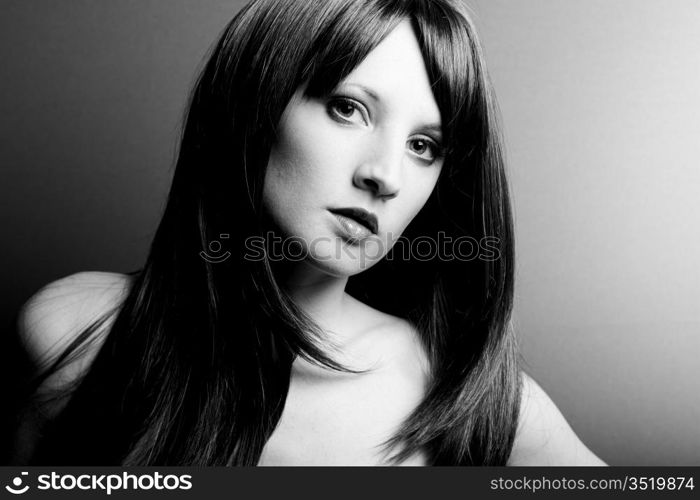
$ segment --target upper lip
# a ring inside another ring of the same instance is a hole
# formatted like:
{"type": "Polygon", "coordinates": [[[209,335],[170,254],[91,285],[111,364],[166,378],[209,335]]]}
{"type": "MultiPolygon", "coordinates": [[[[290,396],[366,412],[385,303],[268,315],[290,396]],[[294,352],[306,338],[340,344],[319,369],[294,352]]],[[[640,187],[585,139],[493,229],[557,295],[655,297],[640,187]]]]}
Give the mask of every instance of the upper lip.
{"type": "Polygon", "coordinates": [[[351,218],[362,224],[371,230],[376,235],[378,231],[378,223],[376,215],[364,209],[357,207],[350,207],[348,208],[334,208],[328,210],[333,213],[351,218]]]}

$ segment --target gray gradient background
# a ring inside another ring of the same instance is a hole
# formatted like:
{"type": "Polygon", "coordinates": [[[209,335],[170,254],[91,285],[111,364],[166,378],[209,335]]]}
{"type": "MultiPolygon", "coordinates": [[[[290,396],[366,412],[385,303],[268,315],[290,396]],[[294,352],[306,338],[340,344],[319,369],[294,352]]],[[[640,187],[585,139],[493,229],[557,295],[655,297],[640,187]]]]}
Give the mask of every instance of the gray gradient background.
{"type": "MultiPolygon", "coordinates": [[[[528,370],[549,393],[582,439],[603,459],[614,465],[700,465],[700,272],[695,261],[700,254],[700,165],[700,2],[693,0],[529,0],[470,0],[502,110],[515,206],[518,252],[516,321],[528,370]]],[[[180,122],[187,96],[207,49],[242,2],[217,0],[95,1],[4,0],[0,5],[2,79],[0,83],[0,221],[3,232],[0,267],[2,324],[10,324],[18,306],[34,291],[51,280],[82,270],[129,271],[141,267],[163,207],[172,173],[180,122]]]]}

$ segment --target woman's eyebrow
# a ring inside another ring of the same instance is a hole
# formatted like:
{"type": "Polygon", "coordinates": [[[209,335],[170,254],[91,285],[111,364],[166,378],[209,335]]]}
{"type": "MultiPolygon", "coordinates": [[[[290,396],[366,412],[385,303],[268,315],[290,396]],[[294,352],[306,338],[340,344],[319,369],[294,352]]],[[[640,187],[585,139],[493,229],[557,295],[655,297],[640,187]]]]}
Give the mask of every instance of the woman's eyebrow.
{"type": "Polygon", "coordinates": [[[441,124],[436,123],[434,124],[428,124],[421,128],[428,132],[432,133],[439,137],[439,138],[442,137],[442,128],[441,124]]]}
{"type": "Polygon", "coordinates": [[[362,84],[351,82],[345,82],[342,86],[354,87],[358,89],[376,102],[380,102],[381,100],[378,94],[373,90],[366,86],[362,84]]]}

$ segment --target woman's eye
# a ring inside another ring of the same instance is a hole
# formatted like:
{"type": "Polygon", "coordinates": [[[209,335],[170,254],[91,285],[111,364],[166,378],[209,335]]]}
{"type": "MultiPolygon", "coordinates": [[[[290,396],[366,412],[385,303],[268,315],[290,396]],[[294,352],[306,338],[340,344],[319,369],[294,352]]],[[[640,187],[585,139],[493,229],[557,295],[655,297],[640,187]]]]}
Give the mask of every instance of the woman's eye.
{"type": "Polygon", "coordinates": [[[439,148],[435,142],[426,138],[417,138],[409,141],[408,146],[411,153],[421,159],[429,163],[433,162],[439,158],[439,148]]]}
{"type": "Polygon", "coordinates": [[[360,104],[350,99],[343,98],[341,99],[333,99],[328,105],[329,112],[331,116],[338,121],[345,123],[367,124],[367,119],[360,104]]]}

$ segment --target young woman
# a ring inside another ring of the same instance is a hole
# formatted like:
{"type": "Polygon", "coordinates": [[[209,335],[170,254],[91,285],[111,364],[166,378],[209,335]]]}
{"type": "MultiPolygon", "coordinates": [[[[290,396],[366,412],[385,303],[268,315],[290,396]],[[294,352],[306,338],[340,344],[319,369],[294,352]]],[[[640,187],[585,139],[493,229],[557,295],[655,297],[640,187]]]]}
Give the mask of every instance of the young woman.
{"type": "Polygon", "coordinates": [[[543,391],[519,369],[511,322],[514,259],[511,213],[492,92],[474,29],[460,3],[449,0],[255,0],[238,13],[221,36],[193,91],[169,199],[143,269],[130,275],[79,273],[46,286],[27,302],[20,316],[20,334],[42,370],[37,379],[33,410],[28,413],[18,460],[38,464],[214,465],[375,464],[431,465],[602,464],[578,439],[543,391]]]}

